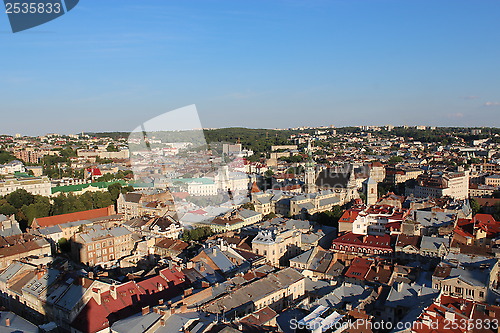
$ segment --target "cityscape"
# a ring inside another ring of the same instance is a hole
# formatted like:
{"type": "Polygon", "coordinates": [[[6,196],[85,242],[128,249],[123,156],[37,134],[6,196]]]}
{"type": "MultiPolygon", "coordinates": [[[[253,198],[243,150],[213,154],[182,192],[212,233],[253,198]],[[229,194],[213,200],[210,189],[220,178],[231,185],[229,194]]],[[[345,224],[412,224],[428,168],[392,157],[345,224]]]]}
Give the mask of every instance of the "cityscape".
{"type": "Polygon", "coordinates": [[[3,327],[19,328],[24,332],[260,332],[497,332],[500,309],[500,149],[500,128],[397,127],[377,126],[264,129],[230,128],[139,133],[82,133],[73,135],[49,134],[42,136],[0,135],[0,281],[3,327]]]}
{"type": "Polygon", "coordinates": [[[0,330],[4,333],[500,333],[500,0],[251,0],[148,0],[90,1],[68,0],[4,0],[0,14],[0,330]]]}

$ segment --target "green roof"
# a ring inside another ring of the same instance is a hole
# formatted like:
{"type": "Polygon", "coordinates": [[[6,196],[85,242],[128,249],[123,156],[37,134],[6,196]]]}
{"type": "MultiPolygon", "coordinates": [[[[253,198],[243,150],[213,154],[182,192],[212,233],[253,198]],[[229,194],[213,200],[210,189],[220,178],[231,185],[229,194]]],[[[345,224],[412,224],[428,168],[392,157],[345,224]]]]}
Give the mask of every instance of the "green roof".
{"type": "Polygon", "coordinates": [[[191,183],[211,184],[214,184],[214,180],[209,178],[202,177],[200,178],[182,178],[172,179],[172,182],[181,182],[186,184],[191,183]]]}
{"type": "Polygon", "coordinates": [[[15,177],[20,178],[32,178],[33,176],[27,173],[23,172],[15,172],[14,175],[15,177]]]}
{"type": "Polygon", "coordinates": [[[82,191],[84,189],[91,186],[100,188],[101,189],[106,188],[113,184],[118,183],[119,183],[123,186],[128,184],[123,180],[116,180],[118,181],[104,182],[96,182],[84,184],[71,185],[61,186],[57,186],[52,188],[51,191],[52,194],[60,192],[65,193],[82,191]]]}

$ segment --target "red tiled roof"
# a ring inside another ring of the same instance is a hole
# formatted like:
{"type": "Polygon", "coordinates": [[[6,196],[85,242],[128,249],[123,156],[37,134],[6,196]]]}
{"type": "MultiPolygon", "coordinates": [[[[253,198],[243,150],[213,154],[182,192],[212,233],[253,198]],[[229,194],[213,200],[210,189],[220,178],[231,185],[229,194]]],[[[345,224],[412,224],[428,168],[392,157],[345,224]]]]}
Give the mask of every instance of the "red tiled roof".
{"type": "Polygon", "coordinates": [[[473,231],[474,225],[471,219],[458,219],[454,231],[454,233],[463,237],[469,238],[473,238],[473,231]]]}
{"type": "Polygon", "coordinates": [[[88,168],[87,171],[88,172],[92,175],[95,176],[102,176],[102,173],[100,169],[98,168],[88,168]]]}
{"type": "Polygon", "coordinates": [[[53,226],[65,223],[91,219],[109,216],[115,214],[114,206],[110,206],[108,207],[84,211],[72,213],[57,215],[48,217],[36,218],[33,221],[32,228],[42,227],[46,227],[53,226]]]}
{"type": "Polygon", "coordinates": [[[492,215],[488,214],[476,214],[473,218],[473,222],[477,228],[479,228],[484,231],[488,233],[490,235],[494,235],[498,233],[500,233],[500,223],[496,221],[494,217],[492,215]]]}
{"type": "Polygon", "coordinates": [[[207,214],[207,212],[201,209],[197,209],[199,210],[189,211],[189,213],[194,214],[202,215],[207,214]]]}
{"type": "Polygon", "coordinates": [[[94,333],[109,327],[115,322],[140,312],[143,306],[157,306],[159,299],[168,300],[181,294],[185,286],[185,281],[184,274],[176,270],[168,269],[160,271],[160,275],[152,277],[138,283],[131,281],[115,287],[116,289],[116,298],[113,297],[110,291],[103,292],[101,295],[101,304],[98,304],[94,298],[91,298],[71,325],[83,333],[94,333]]]}
{"type": "Polygon", "coordinates": [[[355,234],[350,232],[337,238],[333,242],[337,244],[352,245],[362,246],[375,248],[392,249],[391,244],[391,239],[389,235],[378,236],[370,235],[355,234]]]}
{"type": "Polygon", "coordinates": [[[353,223],[355,221],[361,210],[359,209],[348,209],[350,210],[346,210],[341,217],[340,216],[339,222],[353,223]]]}
{"type": "Polygon", "coordinates": [[[352,262],[345,274],[346,277],[354,278],[360,280],[364,280],[366,275],[370,269],[371,265],[372,265],[372,261],[367,259],[361,258],[355,258],[352,262]]]}
{"type": "Polygon", "coordinates": [[[187,199],[185,198],[189,197],[189,193],[187,192],[173,192],[172,195],[177,198],[180,199],[187,199]]]}
{"type": "Polygon", "coordinates": [[[258,186],[256,182],[253,182],[251,190],[251,193],[256,193],[261,192],[261,191],[258,186]]]}

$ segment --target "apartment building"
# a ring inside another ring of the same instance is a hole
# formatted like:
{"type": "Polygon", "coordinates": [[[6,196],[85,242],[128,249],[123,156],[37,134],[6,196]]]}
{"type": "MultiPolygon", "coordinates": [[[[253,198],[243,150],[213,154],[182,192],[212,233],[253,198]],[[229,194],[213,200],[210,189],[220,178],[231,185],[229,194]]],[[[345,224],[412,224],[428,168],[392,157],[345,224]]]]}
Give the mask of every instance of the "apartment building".
{"type": "Polygon", "coordinates": [[[22,189],[26,190],[26,191],[35,195],[47,196],[51,196],[51,189],[52,185],[48,177],[44,176],[40,177],[18,177],[8,176],[1,180],[0,181],[0,196],[4,196],[9,194],[17,190],[22,189]]]}
{"type": "Polygon", "coordinates": [[[290,230],[281,231],[267,230],[261,230],[252,241],[252,251],[259,255],[263,255],[270,264],[276,266],[285,265],[289,259],[294,257],[301,253],[301,241],[302,233],[298,230],[292,229],[290,230]]]}
{"type": "Polygon", "coordinates": [[[105,267],[110,267],[117,263],[120,258],[130,255],[134,247],[134,243],[132,237],[132,233],[123,227],[115,227],[108,229],[98,225],[89,227],[82,232],[75,234],[72,238],[72,246],[71,251],[75,260],[90,266],[95,266],[99,265],[105,267]]]}
{"type": "Polygon", "coordinates": [[[268,307],[276,311],[280,311],[290,305],[305,294],[305,277],[293,268],[286,268],[240,288],[228,295],[211,302],[204,306],[204,310],[210,313],[217,314],[223,314],[228,318],[240,317],[254,312],[263,308],[268,307]]]}

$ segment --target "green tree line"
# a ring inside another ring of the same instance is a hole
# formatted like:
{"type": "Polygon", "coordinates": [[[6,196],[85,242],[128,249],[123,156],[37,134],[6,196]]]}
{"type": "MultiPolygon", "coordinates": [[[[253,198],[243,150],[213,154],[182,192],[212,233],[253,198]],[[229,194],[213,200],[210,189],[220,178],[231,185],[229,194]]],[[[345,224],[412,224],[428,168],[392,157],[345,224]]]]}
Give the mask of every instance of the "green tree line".
{"type": "Polygon", "coordinates": [[[107,191],[101,192],[88,192],[80,195],[76,195],[72,193],[65,194],[61,192],[58,196],[51,198],[32,194],[23,189],[20,189],[0,198],[0,214],[9,215],[15,215],[17,219],[23,227],[30,226],[34,218],[44,217],[107,207],[111,205],[115,205],[120,193],[126,193],[133,190],[131,186],[125,187],[118,183],[109,185],[107,191]]]}

